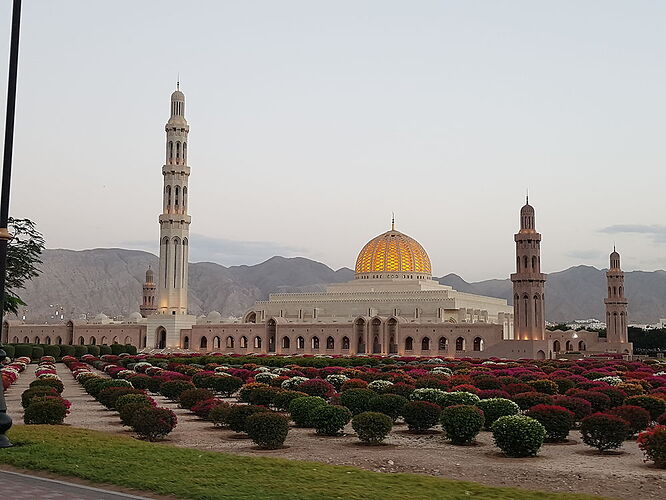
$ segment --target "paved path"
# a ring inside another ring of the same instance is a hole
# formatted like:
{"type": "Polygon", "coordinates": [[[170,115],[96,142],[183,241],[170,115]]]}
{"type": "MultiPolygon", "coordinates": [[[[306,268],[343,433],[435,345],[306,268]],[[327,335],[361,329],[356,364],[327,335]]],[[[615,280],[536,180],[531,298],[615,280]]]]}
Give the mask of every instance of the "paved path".
{"type": "Polygon", "coordinates": [[[33,500],[37,499],[48,500],[103,500],[144,499],[147,498],[80,485],[73,484],[62,481],[50,479],[14,472],[0,471],[0,483],[6,498],[14,500],[33,500]]]}

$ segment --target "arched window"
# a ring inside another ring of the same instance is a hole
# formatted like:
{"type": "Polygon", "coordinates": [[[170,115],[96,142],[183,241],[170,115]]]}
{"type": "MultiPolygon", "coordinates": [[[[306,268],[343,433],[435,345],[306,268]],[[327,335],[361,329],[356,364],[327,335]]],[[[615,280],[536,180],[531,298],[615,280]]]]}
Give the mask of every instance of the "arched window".
{"type": "Polygon", "coordinates": [[[189,349],[189,336],[185,336],[183,340],[183,348],[185,349],[189,349]]]}
{"type": "Polygon", "coordinates": [[[623,295],[623,288],[621,285],[618,290],[619,292],[619,296],[622,297],[623,295]]]}
{"type": "Polygon", "coordinates": [[[180,162],[180,153],[181,147],[180,149],[181,144],[180,141],[177,141],[176,144],[176,163],[179,164],[180,162]]]}
{"type": "Polygon", "coordinates": [[[573,343],[569,340],[567,340],[565,346],[565,350],[566,352],[570,352],[573,351],[573,343]]]}
{"type": "Polygon", "coordinates": [[[259,349],[262,347],[262,338],[258,336],[257,335],[254,339],[254,348],[259,349]]]}
{"type": "MultiPolygon", "coordinates": [[[[56,344],[58,345],[62,345],[62,339],[59,335],[56,339],[56,344]]],[[[18,339],[15,340],[18,341],[18,339]]]]}
{"type": "Polygon", "coordinates": [[[179,210],[180,186],[175,186],[174,189],[174,204],[176,212],[180,211],[179,210]]]}
{"type": "Polygon", "coordinates": [[[114,336],[112,343],[114,344],[118,344],[118,337],[116,336],[114,336]]]}
{"type": "Polygon", "coordinates": [[[168,185],[165,187],[166,199],[166,205],[167,211],[170,211],[171,205],[171,187],[172,186],[168,185]]]}
{"type": "Polygon", "coordinates": [[[560,352],[561,348],[561,345],[559,341],[557,340],[556,339],[553,343],[553,350],[556,352],[560,352]]]}
{"type": "Polygon", "coordinates": [[[424,351],[429,351],[430,349],[430,341],[429,337],[424,337],[422,340],[421,345],[421,349],[424,351]]]}
{"type": "Polygon", "coordinates": [[[350,341],[348,337],[346,336],[344,336],[342,340],[342,349],[345,350],[349,350],[350,348],[350,341]]]}
{"type": "Polygon", "coordinates": [[[247,337],[245,336],[241,336],[240,341],[240,348],[246,349],[247,347],[248,342],[247,341],[247,337]]]}
{"type": "Polygon", "coordinates": [[[517,272],[520,272],[520,256],[517,256],[516,261],[517,259],[517,272]]]}
{"type": "Polygon", "coordinates": [[[537,258],[538,257],[534,256],[532,258],[532,270],[535,271],[536,271],[537,267],[537,258]]]}
{"type": "Polygon", "coordinates": [[[94,345],[96,344],[96,340],[95,337],[91,337],[90,340],[89,345],[94,345]]]}
{"type": "Polygon", "coordinates": [[[40,338],[38,337],[36,337],[34,343],[36,344],[40,344],[41,342],[40,343],[40,338]]]}
{"type": "Polygon", "coordinates": [[[187,187],[183,187],[182,190],[182,212],[185,213],[187,212],[187,187]]]}
{"type": "Polygon", "coordinates": [[[187,160],[187,146],[186,142],[183,142],[182,149],[183,147],[183,163],[186,164],[187,160]]]}
{"type": "Polygon", "coordinates": [[[285,349],[289,349],[290,347],[290,338],[285,336],[282,340],[282,348],[285,349]]]}
{"type": "Polygon", "coordinates": [[[406,351],[410,351],[413,350],[413,338],[411,337],[407,337],[405,340],[405,349],[406,351]]]}
{"type": "Polygon", "coordinates": [[[483,351],[484,346],[484,342],[482,338],[480,337],[475,337],[473,343],[473,351],[483,351]]]}
{"type": "Polygon", "coordinates": [[[440,337],[438,343],[438,350],[441,351],[446,351],[448,346],[448,343],[446,337],[440,337]]]}
{"type": "Polygon", "coordinates": [[[45,339],[45,344],[50,345],[51,343],[51,339],[48,335],[45,339]]]}
{"type": "Polygon", "coordinates": [[[464,351],[465,349],[465,339],[462,337],[458,337],[456,340],[456,351],[464,351]]]}
{"type": "Polygon", "coordinates": [[[84,345],[85,343],[85,341],[83,337],[80,337],[79,340],[79,345],[84,345]]]}
{"type": "Polygon", "coordinates": [[[332,336],[328,336],[326,342],[326,349],[334,349],[335,344],[334,339],[332,336]]]}
{"type": "Polygon", "coordinates": [[[168,151],[169,163],[172,163],[173,157],[173,141],[169,141],[168,146],[168,151]]]}
{"type": "Polygon", "coordinates": [[[107,345],[108,340],[107,340],[106,336],[103,336],[100,341],[100,344],[103,345],[107,345]]]}
{"type": "Polygon", "coordinates": [[[125,339],[125,345],[131,345],[132,341],[131,337],[130,336],[126,336],[125,339]]]}
{"type": "Polygon", "coordinates": [[[299,336],[298,338],[297,336],[297,349],[304,349],[305,342],[303,337],[299,336]]]}
{"type": "Polygon", "coordinates": [[[584,341],[582,339],[578,344],[578,350],[581,351],[585,351],[586,349],[586,345],[584,341]]]}
{"type": "Polygon", "coordinates": [[[234,338],[231,336],[227,336],[226,341],[226,347],[232,349],[233,349],[235,345],[234,338]]]}
{"type": "Polygon", "coordinates": [[[12,343],[19,343],[19,338],[16,336],[14,336],[12,340],[12,343]]]}
{"type": "Polygon", "coordinates": [[[535,326],[539,326],[539,303],[540,299],[538,295],[539,294],[535,295],[533,299],[534,301],[534,322],[535,326]]]}
{"type": "Polygon", "coordinates": [[[207,337],[202,337],[200,341],[200,348],[202,349],[206,349],[207,347],[207,337]]]}
{"type": "Polygon", "coordinates": [[[528,268],[528,257],[525,255],[523,258],[524,270],[527,270],[528,268]]]}
{"type": "Polygon", "coordinates": [[[318,350],[320,347],[320,342],[318,337],[316,336],[312,338],[312,349],[314,350],[318,350]]]}

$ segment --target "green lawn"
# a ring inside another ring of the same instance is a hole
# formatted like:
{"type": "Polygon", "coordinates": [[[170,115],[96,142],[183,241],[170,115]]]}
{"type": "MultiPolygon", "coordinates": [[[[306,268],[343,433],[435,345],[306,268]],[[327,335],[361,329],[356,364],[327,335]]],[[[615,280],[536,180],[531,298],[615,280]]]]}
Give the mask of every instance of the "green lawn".
{"type": "Polygon", "coordinates": [[[505,488],[489,487],[474,483],[446,480],[422,475],[375,473],[355,468],[273,458],[257,458],[180,448],[164,444],[144,442],[121,436],[75,428],[60,426],[26,426],[16,425],[8,434],[17,446],[0,451],[0,462],[23,468],[48,471],[65,476],[74,476],[95,482],[119,485],[189,499],[209,500],[226,498],[241,499],[437,499],[479,498],[484,499],[584,499],[599,498],[582,495],[562,495],[505,488]]]}

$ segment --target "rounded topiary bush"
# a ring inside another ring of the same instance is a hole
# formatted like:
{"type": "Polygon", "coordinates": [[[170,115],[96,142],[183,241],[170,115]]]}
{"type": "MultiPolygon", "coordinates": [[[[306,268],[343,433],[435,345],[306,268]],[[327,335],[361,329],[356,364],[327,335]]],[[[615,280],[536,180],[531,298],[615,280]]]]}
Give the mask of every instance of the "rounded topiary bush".
{"type": "Polygon", "coordinates": [[[393,423],[390,417],[381,413],[375,412],[363,412],[353,417],[352,422],[352,427],[361,441],[368,444],[379,444],[387,437],[392,427],[393,423]]]}
{"type": "Polygon", "coordinates": [[[179,399],[181,393],[187,390],[194,389],[196,388],[191,382],[183,380],[173,380],[162,383],[159,390],[160,394],[169,399],[175,401],[179,399]]]}
{"type": "Polygon", "coordinates": [[[227,404],[222,401],[216,398],[211,398],[209,399],[200,401],[195,404],[191,409],[192,412],[199,417],[205,420],[209,420],[209,415],[212,409],[217,406],[223,404],[227,404]]]}
{"type": "Polygon", "coordinates": [[[526,382],[534,391],[545,394],[554,395],[558,393],[558,387],[557,383],[551,380],[544,379],[543,379],[526,382]]]}
{"type": "Polygon", "coordinates": [[[539,404],[552,404],[552,396],[545,394],[537,392],[526,392],[513,395],[512,400],[519,406],[521,410],[526,410],[532,407],[539,404]]]}
{"type": "Polygon", "coordinates": [[[297,398],[303,397],[307,397],[307,394],[298,391],[286,390],[282,389],[277,392],[274,398],[273,403],[274,407],[280,410],[288,411],[290,402],[297,398]]]}
{"type": "Polygon", "coordinates": [[[227,420],[227,415],[231,407],[228,403],[222,402],[221,404],[215,405],[208,411],[208,415],[207,419],[212,422],[215,427],[223,427],[228,425],[227,420]]]}
{"type": "Polygon", "coordinates": [[[136,410],[132,419],[131,424],[132,429],[141,437],[150,441],[155,441],[166,436],[174,429],[177,424],[177,418],[175,414],[171,409],[147,406],[136,410]]]}
{"type": "Polygon", "coordinates": [[[662,468],[666,468],[666,426],[658,425],[640,434],[637,440],[639,448],[645,453],[647,460],[654,462],[657,467],[662,468]]]}
{"type": "Polygon", "coordinates": [[[47,378],[43,378],[41,379],[37,379],[31,382],[29,386],[31,388],[37,387],[41,386],[52,387],[61,395],[64,389],[64,385],[63,382],[57,379],[47,378]]]}
{"type": "Polygon", "coordinates": [[[100,403],[107,408],[112,410],[117,408],[115,406],[118,398],[125,395],[130,394],[143,394],[143,392],[137,389],[130,387],[107,387],[99,393],[97,398],[100,403]]]}
{"type": "Polygon", "coordinates": [[[297,391],[303,392],[311,396],[316,396],[324,398],[328,398],[335,393],[335,387],[330,383],[322,379],[311,379],[300,383],[297,387],[297,391]]]}
{"type": "Polygon", "coordinates": [[[443,407],[457,405],[475,405],[480,401],[480,397],[478,395],[463,391],[447,392],[444,395],[437,404],[443,407]]]}
{"type": "Polygon", "coordinates": [[[331,405],[327,404],[314,407],[311,411],[310,418],[311,422],[316,430],[317,434],[329,436],[335,436],[340,434],[342,430],[350,421],[352,417],[351,411],[347,408],[343,406],[331,405]]]}
{"type": "Polygon", "coordinates": [[[360,389],[351,389],[343,391],[340,395],[340,404],[346,407],[355,415],[368,411],[370,406],[369,407],[370,400],[378,395],[373,391],[369,389],[360,389]]]}
{"type": "Polygon", "coordinates": [[[125,405],[128,404],[140,402],[146,405],[150,406],[154,405],[152,399],[148,396],[144,394],[134,393],[129,393],[120,396],[116,399],[115,404],[115,408],[119,413],[125,405]]]}
{"type": "Polygon", "coordinates": [[[440,416],[440,422],[448,439],[454,444],[459,445],[464,445],[472,443],[483,427],[485,422],[484,412],[476,406],[470,405],[453,405],[443,409],[440,416]]]}
{"type": "Polygon", "coordinates": [[[620,448],[625,440],[629,437],[631,432],[629,424],[627,421],[617,416],[605,413],[597,412],[583,419],[581,423],[581,433],[583,442],[589,446],[594,447],[603,452],[609,450],[620,448]]]}
{"type": "Polygon", "coordinates": [[[402,415],[405,405],[409,402],[405,397],[395,394],[381,394],[372,398],[369,402],[369,410],[375,412],[383,413],[389,416],[394,421],[400,416],[402,415]]]}
{"type": "Polygon", "coordinates": [[[609,409],[607,413],[613,415],[617,416],[627,421],[630,427],[630,431],[632,436],[646,429],[652,420],[650,413],[644,408],[632,405],[624,405],[609,409]]]}
{"type": "Polygon", "coordinates": [[[230,397],[243,386],[244,383],[242,379],[238,377],[227,375],[219,375],[211,378],[209,382],[210,388],[217,392],[221,393],[227,397],[230,397]]]}
{"type": "Polygon", "coordinates": [[[520,407],[514,402],[508,399],[500,398],[483,399],[476,403],[476,406],[482,410],[485,420],[485,425],[486,429],[490,429],[495,421],[499,418],[503,416],[517,415],[520,411],[520,407]]]}
{"type": "Polygon", "coordinates": [[[137,374],[133,375],[128,379],[134,388],[139,389],[145,390],[150,388],[150,381],[153,379],[149,376],[144,374],[137,374]]]}
{"type": "Polygon", "coordinates": [[[492,425],[493,438],[496,445],[507,455],[511,457],[524,457],[535,456],[543,444],[546,435],[546,431],[543,425],[534,419],[523,415],[502,416],[492,425]]]}
{"type": "Polygon", "coordinates": [[[587,400],[592,406],[592,412],[603,412],[611,407],[611,400],[609,396],[600,392],[587,390],[572,389],[572,390],[567,391],[567,395],[581,398],[587,400]]]}
{"type": "Polygon", "coordinates": [[[638,406],[643,408],[650,413],[652,420],[656,420],[662,413],[666,412],[666,401],[653,396],[643,395],[636,396],[631,396],[624,401],[625,405],[638,406]]]}
{"type": "Polygon", "coordinates": [[[424,432],[437,424],[442,410],[439,405],[426,401],[411,401],[406,404],[403,409],[403,417],[408,426],[409,430],[415,432],[424,432]]]}
{"type": "Polygon", "coordinates": [[[584,399],[570,396],[560,395],[553,397],[552,404],[563,407],[573,412],[576,423],[579,422],[584,418],[592,413],[592,406],[590,402],[584,399]]]}
{"type": "Polygon", "coordinates": [[[267,412],[271,411],[262,406],[252,405],[230,405],[224,412],[224,423],[232,430],[239,433],[242,432],[246,432],[246,420],[252,415],[262,412],[267,412]]]}
{"type": "Polygon", "coordinates": [[[39,386],[31,388],[24,391],[21,396],[21,403],[23,408],[27,408],[34,398],[40,397],[51,396],[59,396],[58,392],[52,387],[44,386],[39,386]]]}
{"type": "Polygon", "coordinates": [[[315,396],[306,396],[298,398],[292,400],[289,405],[289,412],[293,421],[294,421],[297,426],[302,427],[313,427],[314,423],[312,419],[312,410],[317,407],[326,405],[327,403],[323,398],[315,396]]]}
{"type": "Polygon", "coordinates": [[[534,419],[542,424],[546,430],[546,440],[550,442],[559,442],[566,441],[570,430],[574,427],[575,417],[574,413],[564,407],[553,405],[536,405],[528,410],[525,415],[534,419]]]}
{"type": "Polygon", "coordinates": [[[179,397],[179,403],[180,407],[187,409],[191,409],[199,402],[207,400],[212,399],[214,395],[213,392],[207,389],[200,388],[198,389],[189,389],[182,392],[179,397]]]}
{"type": "Polygon", "coordinates": [[[24,414],[24,421],[25,425],[38,424],[57,425],[62,424],[67,414],[67,408],[62,402],[58,401],[59,397],[45,397],[31,402],[25,409],[24,414]]]}
{"type": "Polygon", "coordinates": [[[274,412],[267,411],[252,414],[246,419],[245,426],[245,431],[255,444],[264,449],[277,449],[283,446],[289,430],[289,422],[286,416],[274,412]]]}
{"type": "MultiPolygon", "coordinates": [[[[121,422],[123,426],[132,426],[133,420],[135,416],[140,409],[153,406],[151,402],[146,398],[142,400],[136,400],[132,402],[125,403],[117,410],[119,414],[121,422]]],[[[130,396],[136,396],[134,395],[121,396],[124,398],[130,396]]]]}

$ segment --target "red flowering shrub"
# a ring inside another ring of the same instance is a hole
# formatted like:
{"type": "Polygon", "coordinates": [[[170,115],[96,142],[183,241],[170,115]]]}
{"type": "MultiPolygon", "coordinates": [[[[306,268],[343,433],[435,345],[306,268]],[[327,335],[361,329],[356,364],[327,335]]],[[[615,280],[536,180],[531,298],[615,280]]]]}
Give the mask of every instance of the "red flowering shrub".
{"type": "Polygon", "coordinates": [[[173,380],[162,383],[159,390],[160,394],[167,398],[172,400],[177,401],[181,393],[189,389],[193,389],[196,387],[191,382],[182,380],[173,380]]]}
{"type": "Polygon", "coordinates": [[[489,389],[487,390],[481,390],[478,395],[481,399],[502,398],[506,399],[510,399],[511,397],[509,393],[503,390],[497,389],[489,389]]]}
{"type": "Polygon", "coordinates": [[[514,395],[510,398],[519,406],[521,410],[526,410],[536,405],[541,404],[552,404],[552,397],[549,395],[537,392],[526,392],[514,395]]]}
{"type": "Polygon", "coordinates": [[[137,409],[131,421],[131,426],[136,433],[142,438],[148,439],[150,441],[155,441],[167,435],[174,429],[177,424],[177,418],[174,412],[169,409],[149,406],[137,409]]]}
{"type": "Polygon", "coordinates": [[[118,398],[125,395],[132,394],[145,395],[145,393],[141,390],[130,387],[109,387],[104,389],[99,393],[97,398],[100,403],[104,406],[109,409],[115,409],[116,402],[118,398]]]}
{"type": "Polygon", "coordinates": [[[551,380],[557,384],[559,394],[564,394],[568,390],[575,387],[576,383],[572,380],[568,378],[555,378],[551,380]]]}
{"type": "Polygon", "coordinates": [[[368,382],[357,378],[353,378],[355,379],[350,379],[344,382],[341,387],[342,392],[352,389],[362,389],[367,388],[368,382]]]}
{"type": "Polygon", "coordinates": [[[620,406],[610,409],[607,413],[620,417],[627,421],[630,427],[631,435],[634,435],[646,429],[652,420],[649,412],[642,407],[630,405],[623,405],[625,406],[620,406]]]}
{"type": "Polygon", "coordinates": [[[666,401],[652,396],[642,395],[629,397],[625,400],[625,404],[630,405],[638,406],[643,408],[650,412],[651,418],[655,421],[662,413],[666,412],[666,401]]]}
{"type": "Polygon", "coordinates": [[[217,375],[210,380],[211,389],[217,392],[219,392],[229,397],[230,397],[238,390],[243,386],[243,379],[239,377],[228,375],[217,375]]]}
{"type": "Polygon", "coordinates": [[[455,392],[468,392],[474,394],[479,395],[481,391],[476,387],[472,385],[466,384],[462,384],[451,388],[450,391],[455,392]]]}
{"type": "Polygon", "coordinates": [[[392,386],[387,389],[387,394],[393,394],[402,396],[408,399],[411,394],[416,388],[417,386],[401,382],[397,382],[392,386]]]}
{"type": "Polygon", "coordinates": [[[61,400],[60,396],[54,396],[50,397],[35,397],[32,401],[25,409],[24,414],[24,422],[26,425],[37,424],[58,425],[63,423],[68,411],[66,405],[61,400]]]}
{"type": "MultiPolygon", "coordinates": [[[[450,383],[445,377],[443,378],[432,375],[428,375],[417,379],[415,384],[416,388],[434,388],[446,391],[450,388],[450,383]]],[[[469,381],[468,378],[464,380],[469,381]]]]}
{"type": "Polygon", "coordinates": [[[297,388],[298,391],[303,392],[311,396],[317,396],[325,398],[329,397],[335,393],[335,389],[333,385],[326,381],[322,379],[318,379],[314,378],[303,382],[298,385],[297,388]]]}
{"type": "Polygon", "coordinates": [[[187,409],[191,409],[197,404],[202,401],[209,400],[215,395],[208,389],[199,388],[197,389],[190,389],[182,392],[179,397],[179,403],[180,407],[187,409]]]}
{"type": "Polygon", "coordinates": [[[225,404],[224,402],[216,398],[212,398],[200,401],[195,404],[191,409],[191,411],[204,420],[208,420],[209,415],[212,409],[217,406],[221,404],[225,404]]]}
{"type": "Polygon", "coordinates": [[[605,413],[597,412],[583,419],[581,423],[581,431],[583,442],[589,446],[595,447],[600,451],[604,451],[621,447],[623,443],[630,435],[630,427],[627,421],[617,416],[605,413]]]}
{"type": "Polygon", "coordinates": [[[648,460],[653,461],[658,468],[666,468],[666,426],[658,425],[640,434],[637,440],[639,448],[644,452],[648,460]]]}
{"type": "Polygon", "coordinates": [[[566,441],[568,435],[575,422],[575,416],[573,412],[561,406],[551,405],[541,405],[532,406],[524,415],[533,418],[542,424],[546,430],[546,440],[552,442],[566,441]]]}
{"type": "Polygon", "coordinates": [[[656,421],[658,425],[666,425],[666,412],[665,412],[658,417],[656,421]]]}
{"type": "Polygon", "coordinates": [[[584,399],[591,403],[593,412],[602,412],[610,408],[611,404],[610,398],[605,394],[595,391],[590,391],[575,389],[569,389],[566,394],[568,396],[572,396],[584,399]]]}
{"type": "Polygon", "coordinates": [[[534,392],[532,388],[528,385],[524,383],[509,383],[504,386],[505,391],[512,395],[529,392],[534,392]]]}
{"type": "Polygon", "coordinates": [[[587,416],[591,415],[592,411],[592,406],[590,402],[584,399],[576,397],[563,395],[555,395],[552,400],[552,404],[563,407],[573,412],[574,414],[575,421],[580,421],[587,416]]]}
{"type": "Polygon", "coordinates": [[[593,391],[602,393],[606,395],[610,398],[610,408],[621,406],[624,402],[628,395],[622,390],[612,386],[606,386],[602,387],[592,388],[593,391]]]}

